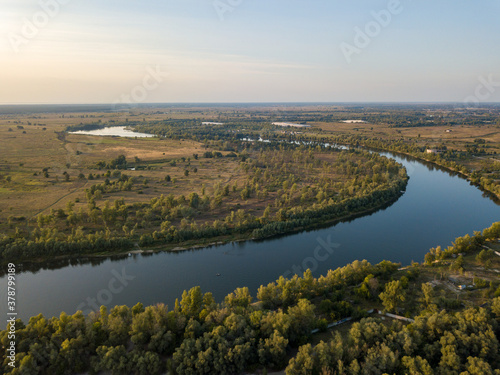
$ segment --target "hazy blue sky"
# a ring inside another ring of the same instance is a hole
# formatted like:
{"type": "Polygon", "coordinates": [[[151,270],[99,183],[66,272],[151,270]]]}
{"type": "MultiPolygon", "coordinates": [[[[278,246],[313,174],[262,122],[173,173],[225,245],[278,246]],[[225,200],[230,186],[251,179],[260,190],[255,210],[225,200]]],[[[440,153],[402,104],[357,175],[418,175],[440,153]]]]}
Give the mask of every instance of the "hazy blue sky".
{"type": "Polygon", "coordinates": [[[107,103],[119,100],[155,102],[376,101],[460,101],[473,94],[482,77],[491,77],[499,83],[489,95],[484,95],[486,101],[500,101],[500,0],[401,0],[397,14],[392,14],[389,23],[377,30],[372,12],[387,11],[390,1],[300,0],[59,0],[0,0],[0,103],[107,103]],[[368,24],[372,27],[372,36],[367,47],[355,43],[356,27],[364,31],[368,24]],[[341,48],[342,43],[359,49],[348,62],[341,48]],[[41,3],[58,4],[59,11],[52,6],[42,11],[41,3]],[[164,71],[155,81],[150,69],[164,71]]]}

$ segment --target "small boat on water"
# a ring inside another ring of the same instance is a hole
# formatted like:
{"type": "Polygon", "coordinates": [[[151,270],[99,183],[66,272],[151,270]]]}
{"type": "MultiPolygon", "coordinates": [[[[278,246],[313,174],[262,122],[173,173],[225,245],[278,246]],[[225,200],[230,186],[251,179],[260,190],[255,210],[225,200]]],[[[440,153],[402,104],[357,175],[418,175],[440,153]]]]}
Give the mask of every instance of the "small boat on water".
{"type": "Polygon", "coordinates": [[[219,273],[217,273],[216,276],[221,276],[221,274],[219,273]]]}

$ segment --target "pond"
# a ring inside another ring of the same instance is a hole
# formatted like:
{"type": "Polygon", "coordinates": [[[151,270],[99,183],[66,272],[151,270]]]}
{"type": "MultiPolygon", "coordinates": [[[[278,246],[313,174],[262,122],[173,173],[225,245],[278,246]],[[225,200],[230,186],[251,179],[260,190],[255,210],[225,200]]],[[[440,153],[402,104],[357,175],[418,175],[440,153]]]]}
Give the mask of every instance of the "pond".
{"type": "Polygon", "coordinates": [[[67,132],[70,134],[88,135],[103,136],[130,137],[128,138],[149,138],[154,137],[154,135],[145,133],[141,133],[132,131],[129,127],[123,126],[118,126],[114,127],[106,127],[101,129],[91,130],[83,130],[71,132],[67,132]]]}

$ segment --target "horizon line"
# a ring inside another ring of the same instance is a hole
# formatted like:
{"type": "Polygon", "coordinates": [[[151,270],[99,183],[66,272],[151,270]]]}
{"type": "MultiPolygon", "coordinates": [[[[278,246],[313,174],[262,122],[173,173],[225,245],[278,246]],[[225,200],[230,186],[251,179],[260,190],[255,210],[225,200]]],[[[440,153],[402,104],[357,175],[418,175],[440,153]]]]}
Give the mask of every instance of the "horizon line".
{"type": "MultiPolygon", "coordinates": [[[[48,105],[46,106],[55,105],[64,106],[73,105],[77,106],[82,105],[106,106],[125,107],[131,108],[144,106],[157,105],[195,104],[212,104],[217,105],[228,104],[232,105],[239,104],[461,104],[465,105],[469,104],[459,101],[267,101],[259,102],[255,101],[227,102],[223,101],[213,102],[208,101],[194,102],[182,101],[184,102],[159,102],[137,103],[86,103],[82,102],[68,103],[31,102],[0,103],[0,106],[19,106],[28,105],[39,106],[48,105]]],[[[500,104],[500,101],[495,101],[491,102],[487,102],[477,103],[476,105],[500,104]]]]}

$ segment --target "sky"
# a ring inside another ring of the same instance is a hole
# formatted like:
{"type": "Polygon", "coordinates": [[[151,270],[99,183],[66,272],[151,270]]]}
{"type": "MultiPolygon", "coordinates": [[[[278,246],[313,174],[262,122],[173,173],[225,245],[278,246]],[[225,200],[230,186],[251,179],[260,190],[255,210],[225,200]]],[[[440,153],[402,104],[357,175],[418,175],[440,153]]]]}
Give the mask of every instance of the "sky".
{"type": "Polygon", "coordinates": [[[475,99],[480,102],[500,102],[500,0],[438,0],[199,0],[0,0],[0,104],[32,103],[259,102],[459,102],[475,99]]]}

